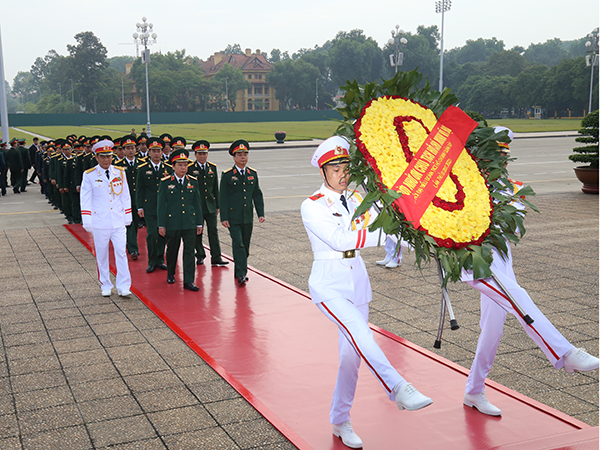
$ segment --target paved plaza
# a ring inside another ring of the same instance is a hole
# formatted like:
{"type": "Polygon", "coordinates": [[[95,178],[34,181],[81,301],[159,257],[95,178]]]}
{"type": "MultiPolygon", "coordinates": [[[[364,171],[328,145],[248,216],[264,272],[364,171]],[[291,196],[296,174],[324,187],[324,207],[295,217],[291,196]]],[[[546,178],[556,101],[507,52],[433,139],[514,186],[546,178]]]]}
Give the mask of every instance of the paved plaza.
{"type": "MultiPolygon", "coordinates": [[[[137,298],[101,297],[94,258],[61,224],[65,221],[42,200],[38,187],[31,186],[26,193],[0,198],[0,449],[17,449],[289,449],[293,446],[137,298]],[[25,205],[18,210],[3,207],[16,198],[25,205]]],[[[568,188],[561,192],[539,194],[534,200],[541,212],[528,214],[526,237],[513,251],[516,277],[544,313],[572,343],[598,356],[598,197],[568,188]]],[[[449,286],[453,308],[461,328],[455,332],[446,327],[441,350],[433,348],[439,317],[441,293],[437,273],[432,266],[416,270],[412,253],[405,252],[401,267],[389,270],[373,264],[385,254],[381,247],[361,252],[370,273],[374,293],[370,322],[468,368],[474,355],[478,335],[479,293],[463,283],[449,286]]],[[[553,368],[513,317],[508,318],[491,379],[593,426],[598,426],[598,372],[570,374],[553,368]]],[[[312,254],[297,208],[269,212],[265,224],[255,223],[249,264],[306,292],[312,254]]],[[[220,231],[223,253],[231,254],[229,235],[220,231]]],[[[251,162],[263,176],[270,175],[251,162]]]]}

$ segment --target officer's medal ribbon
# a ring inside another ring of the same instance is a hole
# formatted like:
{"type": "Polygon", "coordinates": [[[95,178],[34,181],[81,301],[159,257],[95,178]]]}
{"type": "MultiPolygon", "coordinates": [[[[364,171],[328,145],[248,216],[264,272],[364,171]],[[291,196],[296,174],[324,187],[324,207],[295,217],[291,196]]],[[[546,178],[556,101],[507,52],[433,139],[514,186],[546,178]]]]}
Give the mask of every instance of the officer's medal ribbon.
{"type": "Polygon", "coordinates": [[[123,187],[123,182],[122,178],[117,176],[110,181],[110,185],[111,191],[114,195],[121,195],[123,191],[124,185],[123,187]]]}

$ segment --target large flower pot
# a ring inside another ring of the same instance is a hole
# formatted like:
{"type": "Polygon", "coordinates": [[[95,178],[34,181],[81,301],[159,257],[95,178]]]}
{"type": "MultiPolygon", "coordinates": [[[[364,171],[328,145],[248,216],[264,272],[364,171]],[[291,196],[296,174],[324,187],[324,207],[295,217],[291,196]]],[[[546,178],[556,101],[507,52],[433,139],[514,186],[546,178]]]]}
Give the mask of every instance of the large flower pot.
{"type": "Polygon", "coordinates": [[[574,168],[575,173],[579,181],[583,183],[582,192],[590,194],[599,194],[599,179],[598,168],[592,168],[584,166],[574,168]]]}
{"type": "Polygon", "coordinates": [[[286,137],[286,132],[282,131],[278,131],[274,133],[276,140],[278,144],[283,144],[286,137]]]}

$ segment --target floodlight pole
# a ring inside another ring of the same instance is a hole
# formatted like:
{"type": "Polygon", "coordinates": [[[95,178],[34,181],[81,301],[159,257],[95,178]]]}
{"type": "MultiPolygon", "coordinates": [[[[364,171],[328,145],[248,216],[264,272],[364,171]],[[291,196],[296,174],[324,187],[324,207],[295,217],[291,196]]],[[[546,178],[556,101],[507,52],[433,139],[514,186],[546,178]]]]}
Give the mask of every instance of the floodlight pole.
{"type": "Polygon", "coordinates": [[[4,66],[2,45],[1,34],[0,30],[0,117],[2,134],[2,138],[5,142],[9,142],[9,126],[7,110],[6,93],[5,83],[4,66]]]}
{"type": "Polygon", "coordinates": [[[395,72],[398,73],[399,71],[399,67],[403,65],[403,61],[404,53],[400,51],[402,45],[406,45],[408,41],[405,37],[401,37],[404,33],[404,31],[400,29],[399,25],[396,25],[394,30],[391,31],[391,38],[387,41],[390,46],[394,45],[394,53],[390,57],[390,65],[395,68],[395,72]]]}
{"type": "Polygon", "coordinates": [[[136,23],[137,32],[133,34],[134,41],[136,44],[141,43],[144,45],[144,50],[142,62],[145,66],[146,95],[147,111],[147,134],[149,138],[151,134],[150,111],[149,96],[148,67],[150,58],[150,52],[147,45],[156,43],[157,34],[152,32],[153,30],[153,23],[148,23],[146,17],[142,17],[142,23],[136,23]],[[149,40],[151,36],[152,40],[149,40]]]}
{"type": "Polygon", "coordinates": [[[442,92],[443,88],[443,62],[444,48],[443,44],[444,40],[444,13],[450,10],[451,6],[451,0],[440,0],[435,3],[436,7],[436,14],[441,12],[442,16],[441,30],[440,51],[440,64],[439,87],[439,91],[442,92]]]}
{"type": "Polygon", "coordinates": [[[598,62],[599,45],[598,40],[599,29],[595,28],[588,36],[589,40],[585,44],[587,51],[589,54],[587,58],[588,65],[591,65],[591,70],[590,89],[589,100],[588,115],[592,110],[593,85],[594,67],[598,62]]]}

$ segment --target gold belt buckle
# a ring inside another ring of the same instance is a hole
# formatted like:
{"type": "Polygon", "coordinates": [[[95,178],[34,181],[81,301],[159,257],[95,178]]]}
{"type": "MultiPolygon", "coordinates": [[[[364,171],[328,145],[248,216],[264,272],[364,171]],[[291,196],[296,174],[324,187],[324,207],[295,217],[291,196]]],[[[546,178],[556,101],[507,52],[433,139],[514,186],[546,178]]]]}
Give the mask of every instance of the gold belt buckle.
{"type": "Polygon", "coordinates": [[[355,251],[354,249],[352,250],[348,250],[343,252],[343,257],[344,259],[353,258],[355,257],[355,251]]]}

